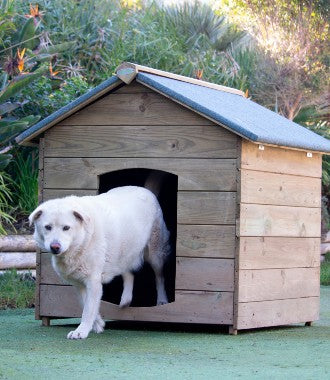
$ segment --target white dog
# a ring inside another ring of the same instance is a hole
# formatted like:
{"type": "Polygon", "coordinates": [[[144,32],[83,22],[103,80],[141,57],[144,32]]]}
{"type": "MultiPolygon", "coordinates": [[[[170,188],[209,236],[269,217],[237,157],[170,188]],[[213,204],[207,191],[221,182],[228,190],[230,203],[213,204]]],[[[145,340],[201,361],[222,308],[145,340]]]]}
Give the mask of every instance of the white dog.
{"type": "Polygon", "coordinates": [[[102,333],[105,324],[99,313],[99,309],[102,292],[102,284],[110,282],[116,275],[122,275],[124,285],[120,303],[121,307],[127,306],[131,303],[134,277],[132,272],[140,268],[144,260],[150,263],[155,273],[157,292],[157,305],[167,303],[167,297],[164,285],[163,270],[164,261],[169,253],[169,233],[166,227],[158,200],[152,192],[142,187],[126,186],[112,189],[108,192],[100,195],[79,197],[73,196],[48,201],[40,205],[29,217],[30,223],[35,223],[35,231],[34,236],[38,245],[42,249],[53,253],[52,258],[53,267],[60,276],[78,289],[83,309],[81,322],[77,329],[67,334],[69,339],[85,339],[91,330],[97,333],[102,333]]]}

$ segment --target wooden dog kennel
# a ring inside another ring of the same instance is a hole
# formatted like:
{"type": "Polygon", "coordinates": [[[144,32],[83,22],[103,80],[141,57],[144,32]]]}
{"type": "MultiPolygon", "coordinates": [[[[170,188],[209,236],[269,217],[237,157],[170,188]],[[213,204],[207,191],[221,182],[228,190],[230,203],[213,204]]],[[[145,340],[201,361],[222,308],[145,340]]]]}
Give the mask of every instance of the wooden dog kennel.
{"type": "MultiPolygon", "coordinates": [[[[238,330],[296,323],[309,323],[319,318],[319,286],[322,153],[330,153],[329,141],[265,108],[245,98],[241,91],[137,65],[125,63],[119,67],[116,75],[27,130],[16,138],[19,144],[39,144],[40,164],[39,189],[40,202],[53,198],[74,194],[81,195],[98,193],[100,175],[126,169],[144,169],[165,171],[177,175],[176,269],[174,302],[161,306],[120,308],[112,303],[102,301],[101,313],[105,319],[215,324],[228,325],[232,334],[238,330]]],[[[81,311],[73,288],[63,284],[51,267],[50,254],[37,252],[37,289],[36,318],[47,324],[51,318],[80,317],[81,311]]]]}

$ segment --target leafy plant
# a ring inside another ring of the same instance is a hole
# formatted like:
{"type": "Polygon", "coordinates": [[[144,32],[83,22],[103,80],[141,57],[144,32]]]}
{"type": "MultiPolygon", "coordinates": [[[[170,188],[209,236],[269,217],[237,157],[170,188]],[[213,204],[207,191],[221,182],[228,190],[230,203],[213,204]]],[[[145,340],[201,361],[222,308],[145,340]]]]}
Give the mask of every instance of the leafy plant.
{"type": "Polygon", "coordinates": [[[11,225],[14,220],[12,216],[11,217],[9,213],[10,207],[10,205],[12,201],[12,195],[10,189],[8,185],[11,181],[10,177],[5,173],[0,171],[0,235],[5,235],[6,233],[4,226],[5,223],[11,225]]]}

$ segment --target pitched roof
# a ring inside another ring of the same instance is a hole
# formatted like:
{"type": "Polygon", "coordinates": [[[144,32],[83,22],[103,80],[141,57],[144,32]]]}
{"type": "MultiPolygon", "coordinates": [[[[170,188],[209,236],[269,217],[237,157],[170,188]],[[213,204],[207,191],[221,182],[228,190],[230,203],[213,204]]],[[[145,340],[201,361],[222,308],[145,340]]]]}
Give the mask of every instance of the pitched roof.
{"type": "Polygon", "coordinates": [[[246,98],[242,92],[238,90],[169,73],[133,64],[123,64],[117,70],[117,75],[112,77],[86,94],[67,105],[25,131],[16,138],[17,143],[23,143],[38,135],[46,129],[93,101],[107,92],[112,90],[124,82],[129,83],[135,79],[140,83],[158,92],[225,127],[234,133],[256,143],[282,146],[295,149],[330,153],[330,141],[317,134],[246,98]]]}

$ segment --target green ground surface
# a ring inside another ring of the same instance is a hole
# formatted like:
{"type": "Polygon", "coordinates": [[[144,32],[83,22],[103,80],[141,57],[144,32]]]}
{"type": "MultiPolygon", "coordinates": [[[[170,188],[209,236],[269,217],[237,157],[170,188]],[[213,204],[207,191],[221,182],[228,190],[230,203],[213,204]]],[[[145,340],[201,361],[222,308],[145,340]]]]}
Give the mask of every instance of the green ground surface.
{"type": "Polygon", "coordinates": [[[102,335],[91,334],[86,341],[71,341],[64,338],[78,320],[55,320],[50,328],[41,326],[40,321],[34,321],[34,311],[30,309],[0,311],[0,379],[172,379],[298,379],[330,379],[330,287],[321,287],[321,319],[311,327],[297,326],[256,330],[242,332],[237,336],[230,336],[216,328],[196,326],[108,323],[106,331],[102,335]]]}

